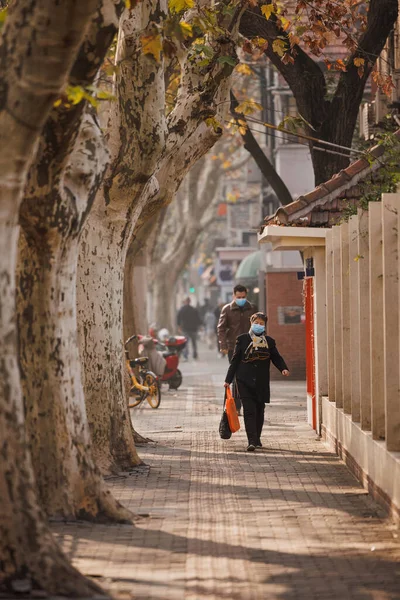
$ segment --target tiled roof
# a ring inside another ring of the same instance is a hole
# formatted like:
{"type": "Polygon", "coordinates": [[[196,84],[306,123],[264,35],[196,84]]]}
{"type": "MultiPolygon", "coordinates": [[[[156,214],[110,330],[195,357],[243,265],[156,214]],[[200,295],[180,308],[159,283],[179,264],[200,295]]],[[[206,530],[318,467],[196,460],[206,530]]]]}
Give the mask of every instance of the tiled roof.
{"type": "MultiPolygon", "coordinates": [[[[382,145],[377,145],[370,150],[369,155],[373,160],[360,159],[354,162],[334,176],[328,181],[322,184],[307,194],[301,196],[295,201],[278,209],[274,215],[266,217],[264,225],[287,225],[323,227],[330,227],[340,220],[343,210],[351,205],[357,205],[363,193],[362,188],[358,183],[366,179],[379,180],[379,171],[383,163],[379,158],[384,156],[386,148],[382,145]]],[[[393,134],[400,140],[400,129],[393,134]]]]}

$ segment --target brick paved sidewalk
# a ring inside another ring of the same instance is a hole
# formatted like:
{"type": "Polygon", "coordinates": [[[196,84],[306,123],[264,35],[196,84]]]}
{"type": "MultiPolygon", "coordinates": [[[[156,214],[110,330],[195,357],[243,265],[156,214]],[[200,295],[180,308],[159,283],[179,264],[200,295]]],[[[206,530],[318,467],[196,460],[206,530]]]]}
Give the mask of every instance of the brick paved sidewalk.
{"type": "Polygon", "coordinates": [[[226,367],[224,361],[210,361],[184,365],[184,387],[176,393],[165,392],[159,409],[155,411],[146,406],[133,413],[136,428],[157,442],[140,448],[140,454],[148,466],[127,477],[110,481],[115,495],[134,512],[145,515],[136,525],[104,526],[86,524],[55,526],[58,536],[80,570],[94,577],[120,599],[197,600],[205,599],[250,600],[314,600],[322,598],[332,600],[400,599],[400,550],[398,532],[338,459],[318,439],[305,422],[304,385],[286,381],[273,385],[273,403],[267,407],[267,424],[263,438],[264,450],[246,454],[244,430],[227,442],[219,439],[218,430],[222,399],[221,384],[226,367]]]}

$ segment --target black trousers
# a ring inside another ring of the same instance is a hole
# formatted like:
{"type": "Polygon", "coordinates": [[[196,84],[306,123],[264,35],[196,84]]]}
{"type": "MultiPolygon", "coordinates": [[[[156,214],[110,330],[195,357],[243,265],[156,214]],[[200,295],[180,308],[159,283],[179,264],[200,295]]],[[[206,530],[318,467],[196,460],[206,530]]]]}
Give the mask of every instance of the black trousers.
{"type": "MultiPolygon", "coordinates": [[[[235,400],[235,404],[238,411],[238,413],[241,409],[242,405],[240,395],[236,381],[236,377],[233,381],[232,388],[232,393],[235,400]]],[[[233,355],[233,350],[229,350],[228,353],[228,358],[229,362],[231,362],[233,355]]]]}
{"type": "Polygon", "coordinates": [[[257,399],[257,393],[240,382],[237,385],[240,391],[240,395],[244,411],[244,420],[248,443],[257,446],[260,442],[260,440],[264,423],[265,404],[257,399]]]}
{"type": "Polygon", "coordinates": [[[194,360],[198,357],[197,346],[197,332],[195,331],[183,331],[183,335],[188,339],[187,345],[183,351],[183,356],[187,359],[189,355],[189,340],[190,340],[192,344],[193,356],[194,360]]]}

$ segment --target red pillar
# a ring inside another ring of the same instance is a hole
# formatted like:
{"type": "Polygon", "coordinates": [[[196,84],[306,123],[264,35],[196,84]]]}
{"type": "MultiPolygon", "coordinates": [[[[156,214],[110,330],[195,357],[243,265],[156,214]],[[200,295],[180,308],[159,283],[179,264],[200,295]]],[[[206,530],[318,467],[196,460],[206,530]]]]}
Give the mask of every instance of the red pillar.
{"type": "Polygon", "coordinates": [[[307,396],[311,399],[312,415],[312,425],[313,429],[317,430],[317,415],[316,398],[315,375],[315,358],[314,335],[314,303],[313,278],[309,277],[304,280],[305,290],[306,340],[306,368],[307,396]]]}

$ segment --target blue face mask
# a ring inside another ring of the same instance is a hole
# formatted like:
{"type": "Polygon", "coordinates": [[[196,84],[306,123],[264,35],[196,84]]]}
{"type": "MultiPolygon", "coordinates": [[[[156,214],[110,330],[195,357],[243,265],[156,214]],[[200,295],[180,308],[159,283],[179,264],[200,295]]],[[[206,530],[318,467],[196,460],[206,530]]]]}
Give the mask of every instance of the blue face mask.
{"type": "Polygon", "coordinates": [[[236,304],[240,307],[243,307],[246,303],[246,298],[236,298],[235,300],[236,304]]]}
{"type": "Polygon", "coordinates": [[[251,325],[251,328],[254,334],[257,335],[262,335],[265,331],[265,327],[266,326],[255,323],[251,325]]]}

